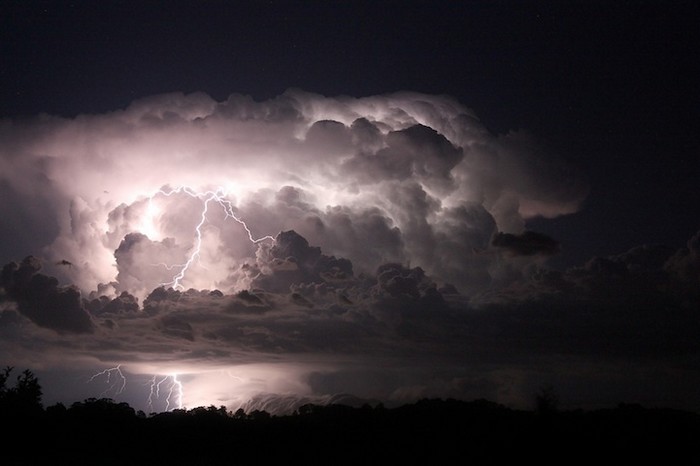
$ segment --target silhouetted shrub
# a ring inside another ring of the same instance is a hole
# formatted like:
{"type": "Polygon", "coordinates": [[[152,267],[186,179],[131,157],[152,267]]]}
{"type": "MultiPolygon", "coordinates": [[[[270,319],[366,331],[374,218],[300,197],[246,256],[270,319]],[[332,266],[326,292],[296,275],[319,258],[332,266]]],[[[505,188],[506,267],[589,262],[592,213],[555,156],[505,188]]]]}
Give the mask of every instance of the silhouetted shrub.
{"type": "Polygon", "coordinates": [[[7,383],[14,368],[7,366],[0,374],[0,414],[3,416],[13,417],[22,416],[35,416],[39,415],[43,412],[43,408],[41,400],[42,394],[42,390],[38,380],[34,374],[28,370],[24,370],[21,374],[16,377],[15,385],[11,387],[7,383]]]}

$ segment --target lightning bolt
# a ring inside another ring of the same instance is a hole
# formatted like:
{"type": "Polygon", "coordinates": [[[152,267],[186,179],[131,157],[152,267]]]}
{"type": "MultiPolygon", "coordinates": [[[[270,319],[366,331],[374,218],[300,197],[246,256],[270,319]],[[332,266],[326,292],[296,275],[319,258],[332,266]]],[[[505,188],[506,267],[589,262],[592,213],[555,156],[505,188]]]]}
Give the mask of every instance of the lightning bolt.
{"type": "Polygon", "coordinates": [[[169,270],[179,267],[179,271],[170,282],[160,284],[164,286],[170,286],[176,289],[185,289],[181,283],[191,265],[198,260],[202,244],[202,228],[207,220],[210,204],[214,203],[222,209],[225,215],[225,220],[230,218],[241,225],[246,232],[249,239],[254,245],[266,240],[274,241],[274,237],[267,235],[259,238],[255,238],[246,223],[235,214],[233,204],[227,197],[228,193],[224,188],[220,187],[214,190],[198,191],[188,186],[180,186],[176,188],[168,189],[162,188],[148,197],[148,225],[152,224],[152,220],[155,210],[152,204],[155,197],[159,195],[169,197],[175,194],[184,194],[202,201],[202,208],[199,221],[195,227],[195,239],[192,251],[184,264],[170,265],[162,264],[169,270]]]}
{"type": "Polygon", "coordinates": [[[122,393],[126,386],[127,379],[124,375],[121,370],[121,365],[117,365],[117,366],[110,368],[104,370],[93,375],[87,382],[89,383],[93,381],[97,378],[101,376],[106,376],[106,383],[110,386],[102,392],[100,396],[103,397],[109,392],[114,390],[117,386],[121,379],[121,385],[114,393],[117,395],[122,393]],[[112,382],[113,374],[115,380],[112,382]]]}
{"type": "Polygon", "coordinates": [[[154,375],[150,382],[150,390],[148,398],[148,404],[150,412],[154,412],[153,403],[154,399],[159,398],[160,394],[160,384],[165,381],[165,378],[158,382],[156,382],[156,376],[154,375]]]}
{"type": "Polygon", "coordinates": [[[177,404],[177,409],[183,409],[183,387],[181,382],[177,378],[177,374],[173,374],[171,377],[172,381],[166,402],[166,410],[169,410],[171,401],[173,397],[177,404]]]}
{"type": "MultiPolygon", "coordinates": [[[[172,409],[183,409],[184,405],[184,388],[182,383],[178,378],[178,373],[162,376],[154,375],[147,384],[150,389],[147,402],[150,412],[155,412],[154,405],[157,401],[165,404],[165,411],[169,411],[172,409]]],[[[108,386],[100,395],[100,397],[105,397],[111,392],[115,395],[121,394],[126,387],[127,379],[121,369],[121,364],[96,373],[89,378],[87,382],[90,383],[101,377],[106,377],[106,382],[108,386]]]]}
{"type": "Polygon", "coordinates": [[[165,395],[165,410],[169,411],[172,404],[176,406],[172,409],[183,409],[183,402],[184,392],[182,383],[178,379],[176,374],[169,375],[163,376],[159,379],[155,374],[149,383],[150,389],[148,400],[148,405],[151,412],[154,412],[153,402],[161,398],[161,386],[166,382],[167,395],[165,395]]]}

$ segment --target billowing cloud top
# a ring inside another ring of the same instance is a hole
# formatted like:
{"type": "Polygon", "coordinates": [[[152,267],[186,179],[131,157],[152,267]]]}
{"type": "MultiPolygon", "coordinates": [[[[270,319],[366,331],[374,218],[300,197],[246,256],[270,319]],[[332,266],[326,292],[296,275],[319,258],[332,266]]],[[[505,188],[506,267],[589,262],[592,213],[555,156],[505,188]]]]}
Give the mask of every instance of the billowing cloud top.
{"type": "Polygon", "coordinates": [[[489,247],[493,233],[522,234],[525,219],[534,216],[552,217],[576,211],[587,191],[579,175],[550,154],[543,154],[531,137],[521,131],[497,136],[489,133],[470,110],[448,97],[406,93],[360,98],[329,98],[293,89],[274,99],[260,103],[239,94],[219,103],[202,93],[160,95],[136,101],[126,109],[102,115],[82,115],[70,120],[46,115],[23,121],[4,120],[0,125],[0,190],[4,199],[2,217],[8,220],[2,233],[7,259],[25,255],[41,253],[51,273],[87,292],[102,284],[112,284],[115,292],[128,291],[143,299],[155,286],[173,281],[175,264],[184,264],[201,239],[200,257],[178,283],[187,288],[246,289],[252,277],[240,268],[254,258],[258,247],[252,240],[292,229],[327,253],[351,260],[356,271],[372,272],[383,262],[410,263],[467,293],[488,284],[490,261],[471,252],[489,247]],[[209,209],[201,225],[203,206],[209,209]]]}
{"type": "MultiPolygon", "coordinates": [[[[67,119],[49,116],[0,123],[0,176],[3,252],[8,259],[0,277],[0,349],[11,364],[40,368],[113,368],[107,387],[112,395],[129,387],[155,387],[178,380],[187,404],[225,404],[229,406],[275,406],[268,394],[288,408],[296,400],[334,399],[344,392],[368,398],[404,400],[426,395],[491,397],[499,401],[518,401],[544,377],[565,377],[587,384],[602,372],[619,374],[616,361],[592,367],[599,355],[651,354],[692,359],[698,322],[695,313],[699,272],[696,236],[681,251],[647,247],[613,257],[593,259],[582,267],[556,272],[542,266],[560,248],[557,239],[525,229],[527,218],[559,216],[577,211],[588,190],[578,173],[552,154],[544,153],[526,132],[492,135],[466,107],[447,97],[408,93],[361,98],[329,98],[294,90],[262,103],[237,94],[220,103],[203,94],[167,94],[137,101],[123,111],[67,119]],[[140,385],[113,382],[122,373],[142,379],[140,385]],[[577,358],[581,365],[562,364],[562,358],[577,358]]],[[[647,358],[642,372],[670,369],[647,358]]]]}

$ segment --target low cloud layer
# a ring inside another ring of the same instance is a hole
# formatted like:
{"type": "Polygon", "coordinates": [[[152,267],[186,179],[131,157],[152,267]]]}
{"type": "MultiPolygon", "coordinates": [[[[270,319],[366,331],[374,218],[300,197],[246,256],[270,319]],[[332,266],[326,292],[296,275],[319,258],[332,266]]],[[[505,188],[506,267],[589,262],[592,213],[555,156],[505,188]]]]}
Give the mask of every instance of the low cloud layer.
{"type": "Polygon", "coordinates": [[[640,363],[628,383],[656,370],[667,375],[697,355],[698,237],[680,251],[648,246],[563,271],[548,270],[545,260],[559,251],[559,240],[525,229],[528,218],[566,215],[577,211],[588,190],[580,175],[553,154],[545,153],[526,132],[491,135],[471,111],[448,97],[408,93],[362,98],[328,98],[295,90],[261,103],[237,94],[220,103],[203,94],[170,94],[144,99],[113,113],[67,119],[43,115],[29,120],[0,122],[0,188],[4,194],[2,238],[4,264],[0,278],[0,348],[12,365],[32,367],[51,378],[52,370],[72,371],[85,389],[125,398],[141,409],[155,408],[146,391],[169,378],[182,384],[184,404],[285,410],[304,400],[381,400],[399,402],[426,396],[484,397],[521,405],[542,382],[614,384],[621,392],[630,388],[624,381],[600,377],[599,370],[615,375],[619,362],[631,357],[640,363]],[[116,369],[91,378],[106,367],[116,369]]]}
{"type": "Polygon", "coordinates": [[[700,379],[700,372],[691,369],[700,349],[697,343],[700,270],[695,236],[681,250],[645,246],[617,256],[595,258],[584,265],[560,272],[533,266],[525,277],[468,297],[449,286],[440,286],[421,268],[386,262],[370,274],[354,274],[349,260],[326,255],[292,230],[277,235],[273,246],[258,258],[252,288],[229,294],[214,290],[155,288],[142,303],[126,291],[113,298],[94,295],[70,301],[71,306],[28,307],[21,283],[51,283],[46,296],[80,296],[74,288],[57,287],[54,280],[42,274],[34,257],[4,267],[0,331],[3,353],[21,363],[47,371],[60,367],[68,371],[82,370],[83,389],[118,398],[125,397],[139,409],[166,408],[165,400],[150,400],[148,386],[156,381],[177,375],[184,387],[183,404],[189,406],[214,404],[285,413],[306,402],[407,402],[426,396],[469,398],[485,397],[516,406],[527,408],[530,396],[545,382],[564,388],[568,403],[579,406],[595,403],[595,393],[615,394],[626,401],[664,402],[687,408],[698,401],[687,389],[700,379]],[[90,367],[96,373],[107,367],[119,367],[124,380],[114,374],[91,379],[90,367]]]}

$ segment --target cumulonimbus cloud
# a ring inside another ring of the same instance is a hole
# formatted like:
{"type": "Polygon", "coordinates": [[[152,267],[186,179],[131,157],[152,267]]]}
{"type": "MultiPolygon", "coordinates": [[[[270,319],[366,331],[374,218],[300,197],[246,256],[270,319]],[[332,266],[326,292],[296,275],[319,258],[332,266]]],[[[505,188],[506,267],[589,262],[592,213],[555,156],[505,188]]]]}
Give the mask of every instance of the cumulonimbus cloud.
{"type": "MultiPolygon", "coordinates": [[[[484,354],[494,345],[473,334],[482,314],[467,313],[469,296],[477,297],[507,276],[514,282],[525,278],[520,272],[558,249],[556,240],[524,230],[526,220],[536,216],[551,217],[576,212],[588,191],[580,174],[552,154],[544,153],[526,132],[492,135],[468,108],[448,97],[405,92],[364,98],[331,98],[292,89],[277,98],[261,102],[236,94],[219,103],[202,93],[161,95],[136,101],[122,111],[71,118],[48,116],[0,122],[0,191],[12,202],[3,204],[2,255],[8,260],[34,255],[3,270],[2,344],[16,360],[46,366],[52,361],[37,359],[26,346],[16,345],[21,334],[36,348],[61,348],[61,365],[122,364],[134,374],[190,374],[189,386],[236,368],[238,392],[265,398],[267,392],[290,391],[299,396],[330,396],[334,379],[380,380],[374,365],[391,365],[396,371],[383,371],[382,382],[365,383],[361,395],[404,399],[408,394],[459,393],[473,374],[463,371],[463,354],[484,354]],[[58,314],[52,306],[38,308],[25,295],[30,292],[49,302],[63,303],[58,314]],[[435,359],[442,361],[444,374],[428,384],[422,376],[436,370],[435,359]],[[404,354],[414,354],[412,371],[397,362],[404,354]]],[[[247,401],[233,396],[229,388],[217,396],[230,405],[247,401]]],[[[496,386],[488,376],[474,386],[496,386]]]]}
{"type": "MultiPolygon", "coordinates": [[[[410,263],[468,293],[488,283],[488,259],[470,254],[471,250],[487,248],[494,232],[522,234],[525,219],[535,216],[551,217],[576,211],[587,193],[581,176],[554,155],[543,153],[533,138],[520,131],[497,136],[489,133],[470,110],[449,97],[404,92],[363,98],[331,98],[292,89],[278,97],[261,103],[237,94],[220,103],[202,93],[160,95],[136,101],[125,109],[101,115],[83,115],[70,119],[45,115],[20,121],[4,120],[0,126],[0,185],[13,205],[3,206],[10,225],[2,233],[4,241],[35,248],[20,255],[43,255],[50,272],[83,290],[95,290],[99,284],[115,283],[115,294],[128,290],[143,299],[154,286],[168,281],[169,267],[186,262],[195,244],[194,230],[200,219],[204,200],[180,191],[168,197],[157,193],[187,186],[198,192],[220,189],[237,214],[258,237],[293,229],[328,254],[351,259],[356,271],[372,271],[383,262],[410,263]],[[74,267],[55,267],[58,261],[69,261],[74,267]]],[[[204,241],[197,271],[182,278],[183,287],[245,289],[250,279],[239,269],[257,253],[239,224],[229,220],[220,206],[211,205],[202,232],[204,241]]]]}

